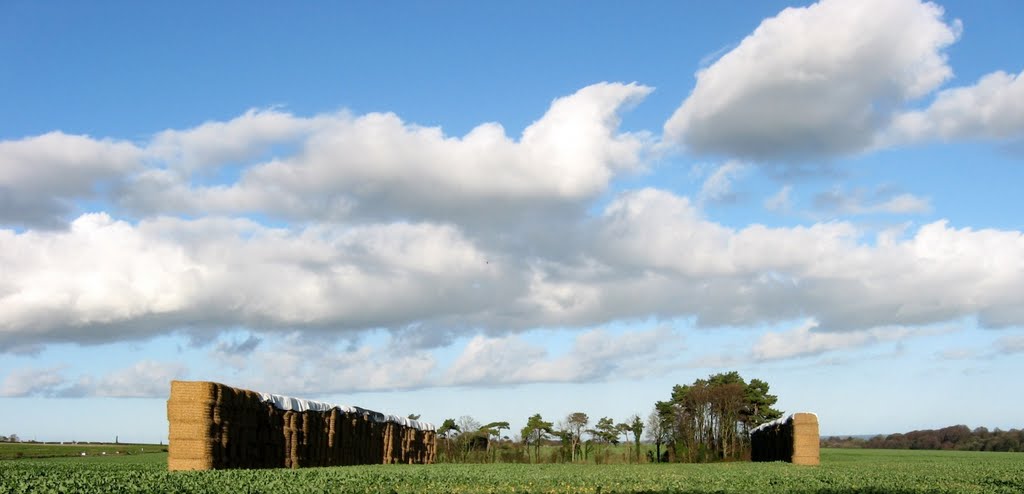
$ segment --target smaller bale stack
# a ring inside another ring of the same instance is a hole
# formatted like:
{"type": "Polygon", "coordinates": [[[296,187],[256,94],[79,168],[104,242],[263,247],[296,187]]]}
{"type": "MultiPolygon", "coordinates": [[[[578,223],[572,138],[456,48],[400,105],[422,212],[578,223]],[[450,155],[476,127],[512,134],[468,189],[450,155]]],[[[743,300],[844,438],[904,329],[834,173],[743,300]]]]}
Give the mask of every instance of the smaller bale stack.
{"type": "Polygon", "coordinates": [[[752,461],[783,461],[801,465],[820,465],[819,427],[817,415],[810,413],[802,412],[793,414],[788,417],[764,424],[751,431],[752,461]]]}

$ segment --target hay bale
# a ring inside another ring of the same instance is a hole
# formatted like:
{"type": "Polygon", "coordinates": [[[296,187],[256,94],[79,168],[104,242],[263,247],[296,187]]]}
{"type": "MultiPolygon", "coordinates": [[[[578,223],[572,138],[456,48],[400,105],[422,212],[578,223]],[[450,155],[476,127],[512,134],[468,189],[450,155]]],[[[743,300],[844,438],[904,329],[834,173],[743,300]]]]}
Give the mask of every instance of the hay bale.
{"type": "Polygon", "coordinates": [[[169,444],[168,448],[169,470],[213,468],[216,464],[215,454],[218,453],[218,428],[214,422],[221,420],[217,402],[220,391],[216,383],[202,382],[172,381],[170,395],[166,405],[169,422],[169,444]]]}
{"type": "Polygon", "coordinates": [[[807,413],[797,413],[792,416],[793,434],[792,463],[802,465],[816,465],[820,464],[820,440],[818,419],[816,415],[807,413]]]}
{"type": "Polygon", "coordinates": [[[435,452],[434,432],[417,430],[416,425],[396,417],[351,407],[336,408],[275,395],[266,395],[211,382],[172,381],[167,407],[169,426],[169,470],[186,470],[220,468],[297,467],[378,463],[425,463],[433,461],[435,452]]]}
{"type": "Polygon", "coordinates": [[[168,459],[168,471],[175,471],[209,470],[214,468],[211,458],[196,459],[168,458],[168,459]]]}
{"type": "Polygon", "coordinates": [[[751,453],[753,461],[783,461],[803,465],[816,465],[820,464],[819,437],[819,430],[817,416],[811,413],[796,413],[786,418],[778,420],[758,427],[751,432],[751,453]]]}

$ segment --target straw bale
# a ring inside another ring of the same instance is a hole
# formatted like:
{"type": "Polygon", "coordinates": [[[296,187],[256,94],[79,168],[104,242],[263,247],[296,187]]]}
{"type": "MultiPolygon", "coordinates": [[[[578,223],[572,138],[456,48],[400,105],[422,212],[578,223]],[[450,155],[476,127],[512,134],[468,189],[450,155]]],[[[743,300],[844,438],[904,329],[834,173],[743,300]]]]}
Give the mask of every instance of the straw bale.
{"type": "Polygon", "coordinates": [[[818,424],[818,420],[816,415],[811,413],[799,412],[801,413],[795,413],[791,416],[792,422],[791,422],[794,426],[801,425],[812,425],[817,428],[818,424]]]}
{"type": "Polygon", "coordinates": [[[168,453],[170,457],[181,458],[191,458],[193,459],[204,458],[210,455],[215,451],[219,449],[218,444],[214,441],[202,439],[173,439],[169,441],[168,453]]]}
{"type": "Polygon", "coordinates": [[[791,463],[798,465],[814,466],[820,464],[820,459],[819,455],[794,455],[792,458],[791,463]]]}
{"type": "Polygon", "coordinates": [[[175,380],[171,382],[171,396],[181,401],[196,402],[203,402],[216,401],[218,394],[218,383],[195,381],[179,381],[175,380]]]}
{"type": "Polygon", "coordinates": [[[311,411],[281,410],[264,401],[259,393],[211,382],[172,381],[167,407],[169,426],[169,470],[188,469],[321,466],[378,463],[402,463],[433,462],[435,451],[433,431],[421,431],[393,421],[381,421],[385,416],[362,409],[311,411]]]}
{"type": "Polygon", "coordinates": [[[217,427],[210,421],[171,421],[169,427],[169,437],[171,440],[180,439],[188,439],[209,438],[214,436],[217,427]]]}
{"type": "Polygon", "coordinates": [[[818,448],[821,440],[815,435],[797,435],[793,437],[793,447],[794,451],[804,451],[818,448]]]}
{"type": "Polygon", "coordinates": [[[212,458],[193,459],[175,458],[168,457],[168,470],[171,471],[207,470],[214,468],[212,458]]]}
{"type": "Polygon", "coordinates": [[[216,415],[218,421],[220,413],[216,406],[215,402],[189,402],[186,400],[176,400],[172,394],[172,400],[169,400],[167,406],[168,420],[172,422],[179,421],[212,421],[216,415]]]}

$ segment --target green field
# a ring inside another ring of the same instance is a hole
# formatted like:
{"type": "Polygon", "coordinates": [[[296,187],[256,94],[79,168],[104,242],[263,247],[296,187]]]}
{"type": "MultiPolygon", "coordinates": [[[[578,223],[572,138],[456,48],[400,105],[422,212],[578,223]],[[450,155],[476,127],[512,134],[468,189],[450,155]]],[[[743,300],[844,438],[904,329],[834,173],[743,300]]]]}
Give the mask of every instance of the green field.
{"type": "Polygon", "coordinates": [[[0,492],[254,492],[281,493],[292,492],[419,493],[454,492],[536,493],[557,492],[594,493],[626,492],[631,493],[758,493],[765,492],[870,493],[937,493],[941,492],[1024,493],[1024,453],[992,453],[873,450],[823,450],[820,467],[801,467],[778,463],[741,463],[696,465],[664,464],[621,465],[503,464],[386,465],[285,470],[247,470],[167,473],[166,454],[100,456],[0,461],[0,492]]]}
{"type": "Polygon", "coordinates": [[[144,444],[99,444],[93,443],[85,444],[19,443],[0,443],[0,460],[4,460],[24,458],[43,458],[79,456],[132,455],[164,452],[168,446],[144,444]]]}

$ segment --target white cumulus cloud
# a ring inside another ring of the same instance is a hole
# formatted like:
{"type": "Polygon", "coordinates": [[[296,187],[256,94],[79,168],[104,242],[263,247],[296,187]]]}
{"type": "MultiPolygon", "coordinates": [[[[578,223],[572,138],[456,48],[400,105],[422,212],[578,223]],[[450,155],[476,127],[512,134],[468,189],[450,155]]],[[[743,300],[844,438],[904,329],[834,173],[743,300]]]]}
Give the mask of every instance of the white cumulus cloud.
{"type": "Polygon", "coordinates": [[[299,219],[340,219],[360,217],[448,218],[518,216],[521,210],[575,202],[601,193],[617,173],[643,168],[649,135],[618,131],[620,111],[642,100],[652,89],[638,84],[599,83],[554,100],[545,114],[525,129],[518,140],[510,137],[499,123],[483,123],[461,137],[445,135],[441,128],[409,124],[393,113],[352,114],[344,112],[304,120],[275,112],[250,113],[226,123],[211,122],[187,131],[169,131],[157,136],[152,146],[187,162],[220,160],[254,154],[265,142],[299,136],[292,152],[261,163],[247,163],[237,182],[215,185],[194,185],[187,174],[156,168],[139,174],[119,198],[125,207],[149,214],[161,212],[256,213],[299,219]]]}
{"type": "Polygon", "coordinates": [[[762,336],[755,344],[752,351],[754,358],[760,360],[773,360],[818,355],[830,351],[850,349],[887,341],[897,341],[912,335],[913,331],[906,328],[880,328],[848,332],[833,332],[815,331],[818,327],[818,322],[811,320],[789,331],[781,332],[769,332],[762,336]]]}
{"type": "Polygon", "coordinates": [[[738,161],[730,160],[718,167],[710,173],[703,183],[700,190],[697,195],[698,201],[702,203],[727,202],[734,199],[737,196],[733,189],[733,184],[747,172],[748,165],[738,161]]]}
{"type": "Polygon", "coordinates": [[[807,7],[789,8],[764,21],[736,47],[708,67],[699,71],[695,88],[664,126],[665,137],[696,153],[711,153],[757,161],[808,160],[858,152],[870,147],[878,130],[886,127],[893,113],[905,102],[926,95],[952,76],[943,50],[959,37],[959,22],[945,23],[940,6],[915,0],[823,0],[807,7]]]}
{"type": "Polygon", "coordinates": [[[210,121],[186,130],[169,129],[158,133],[151,138],[145,150],[148,157],[162,162],[173,168],[187,172],[202,168],[228,165],[254,158],[275,144],[295,142],[316,128],[322,119],[315,118],[304,119],[276,109],[259,110],[253,109],[226,122],[210,121]]]}
{"type": "Polygon", "coordinates": [[[180,363],[148,361],[138,362],[129,367],[113,371],[101,376],[83,375],[75,379],[64,376],[66,368],[62,366],[47,368],[32,368],[16,369],[7,375],[0,390],[0,396],[24,397],[29,396],[58,397],[120,397],[141,398],[164,397],[168,394],[170,380],[183,378],[188,371],[180,363]]]}
{"type": "Polygon", "coordinates": [[[92,198],[100,195],[99,188],[106,182],[116,182],[142,166],[143,151],[130,142],[108,139],[96,139],[82,135],[71,135],[55,131],[49,133],[17,140],[0,141],[0,225],[9,224],[31,227],[56,228],[64,226],[68,215],[75,211],[73,200],[92,198]]]}
{"type": "Polygon", "coordinates": [[[577,335],[569,351],[562,355],[551,355],[544,347],[529,342],[517,335],[498,337],[477,336],[470,340],[440,382],[455,385],[517,384],[539,382],[591,382],[656,374],[675,358],[682,345],[681,336],[669,328],[660,327],[647,330],[628,331],[618,336],[602,329],[587,330],[577,335]]]}
{"type": "Polygon", "coordinates": [[[931,204],[929,199],[921,197],[908,193],[901,193],[886,187],[881,187],[873,191],[858,189],[848,191],[838,188],[817,194],[813,200],[814,206],[818,209],[825,212],[845,215],[884,214],[923,214],[931,212],[931,204]]]}
{"type": "Polygon", "coordinates": [[[975,85],[948,89],[939,92],[934,101],[923,110],[909,111],[898,115],[885,139],[891,144],[935,140],[962,140],[979,139],[1002,140],[1024,140],[1024,72],[1014,75],[997,70],[981,78],[975,85]]]}

